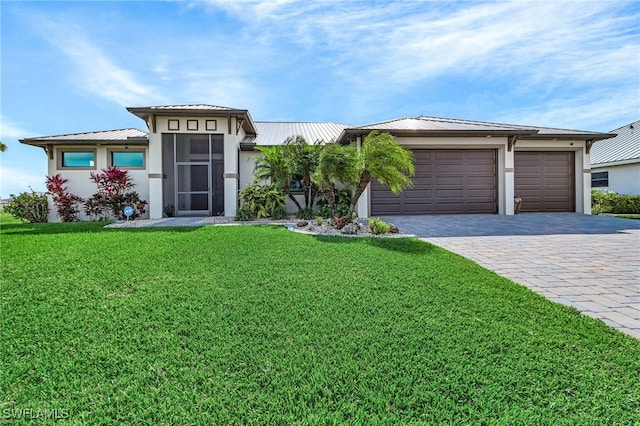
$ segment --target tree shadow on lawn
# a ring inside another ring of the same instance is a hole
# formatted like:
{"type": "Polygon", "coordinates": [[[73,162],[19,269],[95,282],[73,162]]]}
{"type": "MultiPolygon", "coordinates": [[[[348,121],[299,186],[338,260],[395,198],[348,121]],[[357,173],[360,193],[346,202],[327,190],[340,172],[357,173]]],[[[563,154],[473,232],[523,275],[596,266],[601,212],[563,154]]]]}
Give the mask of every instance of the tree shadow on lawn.
{"type": "Polygon", "coordinates": [[[110,222],[74,222],[72,223],[33,223],[11,224],[0,224],[0,234],[8,237],[16,235],[20,236],[29,235],[61,234],[115,232],[140,233],[165,232],[169,231],[174,232],[191,232],[201,228],[201,226],[193,227],[151,227],[129,228],[105,228],[110,222]]]}
{"type": "Polygon", "coordinates": [[[367,237],[348,237],[321,235],[312,236],[319,241],[326,243],[339,244],[365,244],[388,250],[410,254],[424,254],[433,251],[435,246],[413,237],[401,238],[367,237]]]}

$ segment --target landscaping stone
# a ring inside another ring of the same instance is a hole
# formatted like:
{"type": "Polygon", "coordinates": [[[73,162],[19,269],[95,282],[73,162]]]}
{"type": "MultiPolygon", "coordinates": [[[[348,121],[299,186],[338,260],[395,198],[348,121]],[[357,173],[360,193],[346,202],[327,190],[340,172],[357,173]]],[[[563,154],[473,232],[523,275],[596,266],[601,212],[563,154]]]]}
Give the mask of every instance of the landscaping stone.
{"type": "Polygon", "coordinates": [[[391,233],[395,234],[399,233],[399,231],[398,227],[394,224],[389,224],[389,233],[391,233]]]}
{"type": "Polygon", "coordinates": [[[301,227],[305,227],[309,225],[309,222],[305,220],[304,220],[297,222],[297,226],[303,228],[301,227]]]}
{"type": "Polygon", "coordinates": [[[346,225],[340,230],[341,234],[349,235],[353,235],[357,234],[360,229],[360,226],[356,223],[351,223],[346,225]]]}

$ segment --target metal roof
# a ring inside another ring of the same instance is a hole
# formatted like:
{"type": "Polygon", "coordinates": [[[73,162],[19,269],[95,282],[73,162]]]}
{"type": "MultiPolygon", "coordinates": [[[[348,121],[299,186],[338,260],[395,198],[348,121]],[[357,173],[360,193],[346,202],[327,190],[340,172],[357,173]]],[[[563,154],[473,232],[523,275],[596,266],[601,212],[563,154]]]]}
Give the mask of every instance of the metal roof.
{"type": "Polygon", "coordinates": [[[640,119],[634,122],[612,130],[611,133],[617,133],[616,137],[606,140],[594,144],[591,150],[591,165],[594,167],[603,167],[608,165],[617,164],[640,163],[640,119]]]}
{"type": "MultiPolygon", "coordinates": [[[[147,109],[156,110],[200,110],[219,111],[240,110],[240,109],[229,107],[205,104],[189,104],[185,105],[168,105],[156,106],[142,107],[147,109]]],[[[136,109],[133,106],[132,109],[136,109]]]]}
{"type": "Polygon", "coordinates": [[[363,135],[373,130],[387,131],[395,135],[436,136],[468,136],[481,135],[485,136],[492,135],[498,136],[503,135],[510,135],[538,139],[548,139],[552,138],[567,139],[573,138],[588,139],[603,139],[613,137],[613,135],[605,133],[544,127],[507,124],[479,121],[444,118],[425,116],[420,116],[413,118],[403,118],[346,129],[339,139],[343,141],[349,140],[349,135],[363,135]]]}
{"type": "Polygon", "coordinates": [[[228,107],[204,104],[188,104],[186,105],[171,105],[157,106],[135,107],[126,107],[128,111],[142,119],[149,124],[148,119],[160,115],[164,116],[179,115],[183,115],[188,113],[188,116],[214,116],[220,113],[226,116],[233,116],[241,120],[245,133],[253,135],[256,133],[254,122],[248,110],[228,107]]]}
{"type": "Polygon", "coordinates": [[[99,131],[79,133],[45,136],[21,139],[20,142],[26,144],[39,146],[44,144],[61,143],[95,143],[96,141],[119,142],[138,142],[147,141],[148,135],[146,132],[133,128],[99,131]]]}
{"type": "Polygon", "coordinates": [[[243,140],[242,143],[262,145],[280,145],[288,138],[292,138],[298,136],[302,136],[308,143],[323,142],[331,142],[336,140],[347,126],[341,124],[326,122],[278,122],[256,121],[257,137],[248,137],[243,140]]]}

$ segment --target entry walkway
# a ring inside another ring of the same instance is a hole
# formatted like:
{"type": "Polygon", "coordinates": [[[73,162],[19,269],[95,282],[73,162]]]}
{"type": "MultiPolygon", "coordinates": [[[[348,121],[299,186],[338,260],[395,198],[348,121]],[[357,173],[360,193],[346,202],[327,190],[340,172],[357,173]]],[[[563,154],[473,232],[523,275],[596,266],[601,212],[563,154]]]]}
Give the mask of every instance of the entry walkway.
{"type": "Polygon", "coordinates": [[[553,301],[573,306],[587,315],[601,319],[609,325],[640,339],[640,221],[602,216],[592,216],[573,213],[531,213],[513,216],[493,215],[455,215],[382,217],[386,221],[396,224],[403,232],[412,233],[422,239],[473,260],[484,267],[523,285],[553,301]]]}

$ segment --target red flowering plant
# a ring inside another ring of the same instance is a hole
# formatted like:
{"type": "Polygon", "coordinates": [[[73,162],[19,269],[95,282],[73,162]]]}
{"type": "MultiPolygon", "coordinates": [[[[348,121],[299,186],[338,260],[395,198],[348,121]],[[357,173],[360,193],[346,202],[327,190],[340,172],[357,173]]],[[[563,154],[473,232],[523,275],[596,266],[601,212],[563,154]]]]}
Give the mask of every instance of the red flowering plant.
{"type": "Polygon", "coordinates": [[[52,176],[47,177],[46,186],[49,194],[51,195],[58,214],[60,218],[63,222],[71,222],[78,221],[78,214],[80,211],[80,205],[84,200],[78,196],[68,192],[68,188],[64,185],[68,180],[61,177],[60,173],[52,176]]]}
{"type": "Polygon", "coordinates": [[[141,200],[138,193],[132,190],[135,185],[132,181],[127,170],[123,170],[117,167],[110,167],[99,173],[91,173],[91,180],[97,185],[98,191],[90,198],[85,203],[84,212],[94,220],[102,220],[107,219],[112,216],[119,220],[125,220],[124,208],[128,206],[133,207],[133,214],[129,219],[134,219],[145,213],[145,209],[147,204],[146,200],[141,200]]]}

